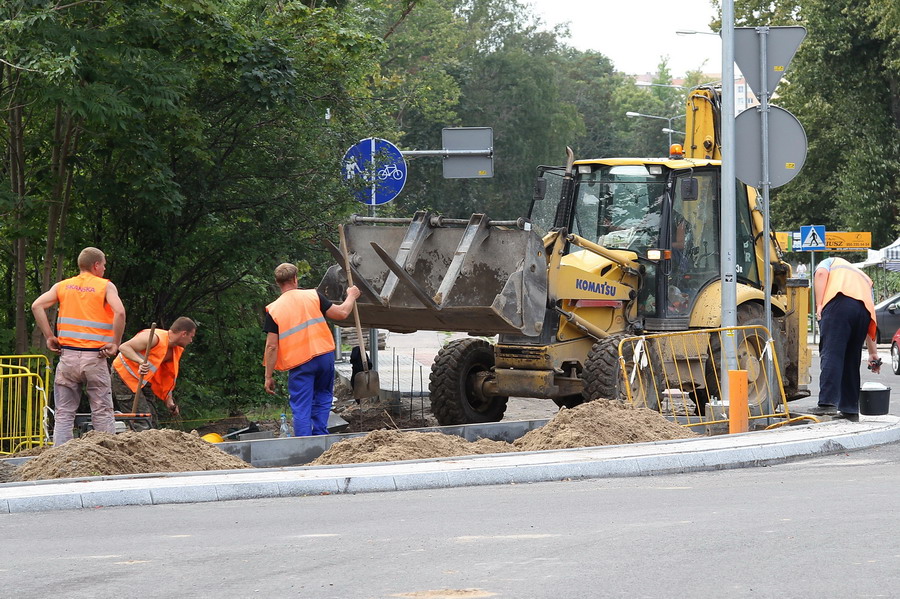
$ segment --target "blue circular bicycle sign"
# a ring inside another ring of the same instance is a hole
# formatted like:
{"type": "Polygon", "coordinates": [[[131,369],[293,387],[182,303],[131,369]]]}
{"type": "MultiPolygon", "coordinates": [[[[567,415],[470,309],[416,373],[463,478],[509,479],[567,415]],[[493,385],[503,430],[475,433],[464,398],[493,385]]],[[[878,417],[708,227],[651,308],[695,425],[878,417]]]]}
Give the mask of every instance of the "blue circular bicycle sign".
{"type": "Polygon", "coordinates": [[[359,202],[370,205],[379,205],[389,202],[397,197],[404,187],[407,175],[407,165],[399,149],[392,143],[380,138],[367,138],[350,147],[342,158],[342,172],[344,180],[351,188],[353,194],[359,202]]]}

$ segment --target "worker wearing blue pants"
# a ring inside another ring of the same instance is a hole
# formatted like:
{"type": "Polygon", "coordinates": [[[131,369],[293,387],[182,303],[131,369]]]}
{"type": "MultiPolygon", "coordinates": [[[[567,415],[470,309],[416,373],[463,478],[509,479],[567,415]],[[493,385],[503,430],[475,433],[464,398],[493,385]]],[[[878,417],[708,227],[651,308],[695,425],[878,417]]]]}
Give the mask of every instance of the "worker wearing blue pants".
{"type": "Polygon", "coordinates": [[[817,314],[822,334],[820,342],[820,390],[817,407],[809,411],[817,415],[831,415],[853,421],[859,421],[859,403],[861,348],[864,341],[869,351],[869,366],[876,374],[880,369],[875,338],[876,326],[872,281],[866,274],[842,258],[827,258],[820,263],[814,274],[814,280],[817,314]]]}
{"type": "Polygon", "coordinates": [[[288,371],[288,388],[294,424],[294,436],[302,436],[327,434],[327,422],[333,399],[335,345],[326,319],[345,320],[352,311],[360,291],[355,285],[348,288],[346,299],[340,304],[334,304],[315,290],[299,289],[297,276],[298,270],[293,264],[285,263],[275,268],[275,279],[281,290],[279,298],[267,305],[263,329],[266,334],[264,361],[265,373],[265,391],[275,394],[274,370],[288,371]]]}
{"type": "Polygon", "coordinates": [[[333,353],[313,357],[310,361],[293,368],[288,373],[288,389],[293,417],[294,436],[322,435],[328,434],[327,426],[328,418],[333,402],[333,388],[335,372],[333,353]]]}

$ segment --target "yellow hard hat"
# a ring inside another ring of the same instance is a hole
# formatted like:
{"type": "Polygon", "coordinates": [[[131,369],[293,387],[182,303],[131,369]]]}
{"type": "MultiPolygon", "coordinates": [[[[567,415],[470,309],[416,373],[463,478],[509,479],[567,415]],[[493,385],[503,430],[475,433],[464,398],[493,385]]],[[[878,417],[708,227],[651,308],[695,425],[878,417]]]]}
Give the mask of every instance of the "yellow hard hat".
{"type": "Polygon", "coordinates": [[[209,433],[202,436],[201,435],[201,439],[207,442],[212,443],[220,443],[224,441],[224,438],[220,434],[216,433],[209,433]]]}

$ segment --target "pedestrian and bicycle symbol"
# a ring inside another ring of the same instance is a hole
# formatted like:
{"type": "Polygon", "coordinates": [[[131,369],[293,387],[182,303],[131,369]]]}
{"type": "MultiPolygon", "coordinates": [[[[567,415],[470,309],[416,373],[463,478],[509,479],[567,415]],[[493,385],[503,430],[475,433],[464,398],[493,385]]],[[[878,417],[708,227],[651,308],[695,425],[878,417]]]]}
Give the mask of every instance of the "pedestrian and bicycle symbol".
{"type": "Polygon", "coordinates": [[[389,202],[397,197],[404,187],[407,175],[407,165],[400,150],[389,141],[379,138],[367,138],[350,147],[342,158],[342,170],[344,181],[349,185],[357,201],[373,206],[389,202]]]}

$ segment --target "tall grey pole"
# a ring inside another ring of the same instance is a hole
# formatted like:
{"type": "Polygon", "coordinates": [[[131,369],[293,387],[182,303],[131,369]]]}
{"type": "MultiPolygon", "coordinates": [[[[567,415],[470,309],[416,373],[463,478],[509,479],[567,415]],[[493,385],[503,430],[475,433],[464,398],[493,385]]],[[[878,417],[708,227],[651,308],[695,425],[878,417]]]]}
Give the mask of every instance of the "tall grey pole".
{"type": "MultiPolygon", "coordinates": [[[[764,246],[764,299],[766,328],[769,332],[769,337],[766,341],[768,350],[774,351],[774,345],[771,340],[772,336],[773,326],[771,303],[771,253],[770,230],[770,188],[771,184],[769,170],[769,105],[770,91],[768,87],[767,65],[768,61],[768,43],[769,26],[756,27],[760,45],[760,94],[759,92],[761,123],[761,179],[760,186],[762,198],[761,207],[764,224],[763,238],[764,246]]],[[[772,400],[774,387],[774,372],[772,355],[766,362],[767,384],[767,395],[771,414],[773,406],[772,400]]]]}
{"type": "MultiPolygon", "coordinates": [[[[722,297],[721,320],[723,328],[737,326],[736,242],[736,206],[735,135],[734,112],[735,101],[734,78],[734,0],[722,0],[722,99],[721,130],[722,134],[721,205],[720,225],[721,235],[721,264],[720,269],[722,297]]],[[[722,351],[722,399],[727,401],[729,397],[729,387],[728,372],[737,368],[735,335],[726,332],[723,336],[722,351]]]]}
{"type": "MultiPolygon", "coordinates": [[[[370,328],[369,333],[369,352],[372,365],[372,370],[378,371],[379,332],[377,328],[370,328]]],[[[375,196],[374,191],[375,187],[374,174],[373,177],[373,198],[372,205],[369,206],[369,216],[374,218],[375,212],[375,196]]],[[[374,140],[373,143],[373,151],[372,155],[374,161],[374,140]]],[[[365,355],[360,358],[365,359],[365,355]]]]}

